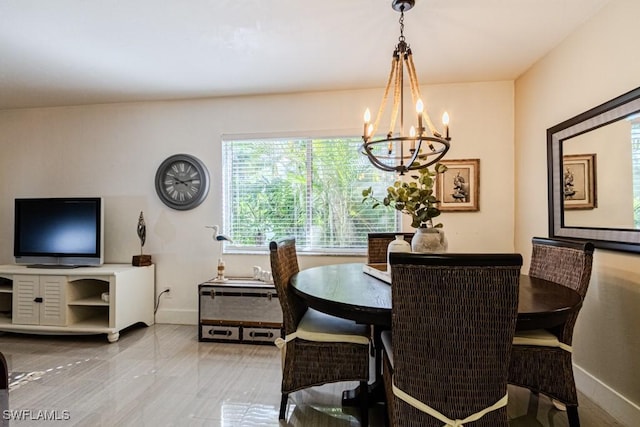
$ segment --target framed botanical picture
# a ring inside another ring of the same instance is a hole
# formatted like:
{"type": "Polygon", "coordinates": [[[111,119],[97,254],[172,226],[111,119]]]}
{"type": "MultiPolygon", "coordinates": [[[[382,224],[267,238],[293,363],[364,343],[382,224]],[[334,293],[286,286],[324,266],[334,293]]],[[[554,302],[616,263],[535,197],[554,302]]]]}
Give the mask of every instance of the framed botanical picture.
{"type": "Polygon", "coordinates": [[[479,211],[479,187],[480,183],[479,176],[480,159],[464,159],[462,160],[441,160],[440,163],[448,167],[447,171],[437,177],[436,188],[436,197],[440,200],[439,209],[442,211],[479,211]]]}
{"type": "Polygon", "coordinates": [[[596,154],[577,154],[573,155],[563,155],[563,175],[564,209],[594,209],[597,205],[596,180],[596,154]]]}

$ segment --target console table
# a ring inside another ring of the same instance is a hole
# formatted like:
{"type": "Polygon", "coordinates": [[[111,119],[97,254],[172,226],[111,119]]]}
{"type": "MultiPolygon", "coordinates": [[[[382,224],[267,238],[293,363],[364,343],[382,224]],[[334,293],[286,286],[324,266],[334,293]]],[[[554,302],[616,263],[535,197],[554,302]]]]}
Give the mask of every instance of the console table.
{"type": "Polygon", "coordinates": [[[0,265],[0,331],[42,334],[106,334],[109,342],[118,341],[120,330],[140,322],[149,326],[154,323],[153,309],[155,288],[154,265],[143,267],[136,267],[126,264],[105,264],[101,266],[65,269],[53,268],[30,268],[18,265],[0,265]]]}
{"type": "Polygon", "coordinates": [[[276,290],[273,284],[246,278],[230,278],[221,283],[214,280],[198,284],[199,304],[199,341],[221,341],[259,344],[273,344],[276,338],[282,337],[282,311],[276,290]]]}

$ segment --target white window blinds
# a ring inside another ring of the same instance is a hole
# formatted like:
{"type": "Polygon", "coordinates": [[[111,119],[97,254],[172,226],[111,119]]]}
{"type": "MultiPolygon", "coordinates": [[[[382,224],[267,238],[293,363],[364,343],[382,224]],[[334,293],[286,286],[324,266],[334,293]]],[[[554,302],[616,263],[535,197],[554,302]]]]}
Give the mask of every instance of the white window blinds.
{"type": "Polygon", "coordinates": [[[399,218],[396,211],[382,207],[372,209],[370,204],[362,204],[362,190],[372,186],[375,194],[383,195],[395,179],[395,175],[375,169],[359,151],[360,138],[257,138],[253,139],[223,139],[223,216],[224,231],[232,237],[234,245],[228,245],[226,250],[265,251],[269,241],[289,236],[295,236],[298,252],[362,253],[366,250],[367,233],[398,230],[399,218]]]}

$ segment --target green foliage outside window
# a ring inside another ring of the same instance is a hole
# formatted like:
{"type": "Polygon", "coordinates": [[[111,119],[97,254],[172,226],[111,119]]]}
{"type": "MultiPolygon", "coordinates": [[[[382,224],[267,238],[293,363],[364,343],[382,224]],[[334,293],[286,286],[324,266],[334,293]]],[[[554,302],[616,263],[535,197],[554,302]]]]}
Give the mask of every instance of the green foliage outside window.
{"type": "Polygon", "coordinates": [[[224,188],[224,231],[232,236],[235,250],[264,249],[270,240],[290,236],[296,237],[299,251],[362,252],[366,247],[367,233],[397,230],[399,217],[393,212],[373,211],[361,203],[361,186],[373,186],[381,191],[393,182],[395,175],[376,170],[359,151],[360,141],[354,138],[316,139],[260,139],[223,141],[224,188]]]}

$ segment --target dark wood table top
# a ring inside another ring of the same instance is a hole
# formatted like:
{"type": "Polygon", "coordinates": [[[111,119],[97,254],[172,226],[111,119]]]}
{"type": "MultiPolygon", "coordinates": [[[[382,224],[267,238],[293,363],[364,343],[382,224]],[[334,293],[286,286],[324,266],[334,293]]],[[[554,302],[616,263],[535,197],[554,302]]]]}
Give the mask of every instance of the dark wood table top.
{"type": "MultiPolygon", "coordinates": [[[[363,272],[363,263],[353,263],[322,266],[302,270],[291,278],[291,286],[293,291],[307,302],[314,309],[333,315],[353,320],[360,323],[391,327],[391,285],[363,272]]],[[[566,287],[544,280],[522,275],[520,279],[517,330],[548,328],[562,324],[570,313],[578,309],[582,305],[582,300],[578,293],[566,287]]]]}

